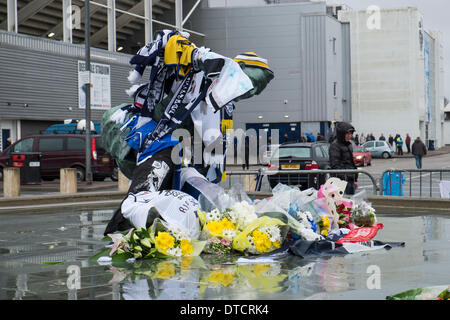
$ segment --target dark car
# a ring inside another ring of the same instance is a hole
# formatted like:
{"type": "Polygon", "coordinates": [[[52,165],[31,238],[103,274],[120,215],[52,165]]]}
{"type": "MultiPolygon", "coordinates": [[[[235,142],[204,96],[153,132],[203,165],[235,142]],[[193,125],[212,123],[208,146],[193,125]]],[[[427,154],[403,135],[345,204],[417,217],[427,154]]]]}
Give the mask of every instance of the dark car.
{"type": "Polygon", "coordinates": [[[372,156],[371,158],[371,153],[367,149],[362,146],[353,146],[353,156],[355,165],[364,167],[367,165],[371,166],[372,156]]]}
{"type": "MultiPolygon", "coordinates": [[[[324,142],[315,142],[311,143],[287,143],[283,144],[275,151],[269,164],[269,169],[284,171],[289,172],[289,170],[299,170],[330,169],[329,152],[328,154],[329,144],[324,142]]],[[[325,183],[328,174],[275,174],[267,176],[271,187],[273,188],[279,183],[290,185],[298,185],[302,190],[310,187],[319,188],[321,184],[325,183]]]]}
{"type": "MultiPolygon", "coordinates": [[[[17,141],[3,151],[0,155],[0,170],[6,167],[13,166],[10,162],[11,154],[30,153],[41,153],[37,161],[33,161],[34,166],[40,166],[40,175],[43,180],[52,180],[59,177],[61,168],[77,168],[77,181],[83,181],[86,177],[86,163],[85,159],[86,137],[82,134],[45,134],[25,137],[17,141]]],[[[109,153],[103,148],[101,135],[91,135],[92,143],[91,168],[94,180],[103,180],[107,177],[111,177],[115,181],[115,162],[109,153]]],[[[30,168],[32,164],[30,161],[30,168]]]]}

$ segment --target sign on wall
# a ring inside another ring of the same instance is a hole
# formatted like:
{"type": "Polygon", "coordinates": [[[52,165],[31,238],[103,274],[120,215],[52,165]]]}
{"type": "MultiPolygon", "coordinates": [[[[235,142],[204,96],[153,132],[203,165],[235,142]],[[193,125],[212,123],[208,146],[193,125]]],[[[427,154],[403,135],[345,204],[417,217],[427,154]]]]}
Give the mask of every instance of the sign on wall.
{"type": "Polygon", "coordinates": [[[105,64],[95,63],[91,63],[90,70],[90,82],[89,79],[89,73],[86,69],[85,61],[78,60],[78,80],[79,102],[79,108],[85,109],[86,103],[85,84],[89,82],[91,83],[90,89],[91,99],[91,109],[107,109],[111,108],[111,100],[110,77],[110,66],[105,64]]]}

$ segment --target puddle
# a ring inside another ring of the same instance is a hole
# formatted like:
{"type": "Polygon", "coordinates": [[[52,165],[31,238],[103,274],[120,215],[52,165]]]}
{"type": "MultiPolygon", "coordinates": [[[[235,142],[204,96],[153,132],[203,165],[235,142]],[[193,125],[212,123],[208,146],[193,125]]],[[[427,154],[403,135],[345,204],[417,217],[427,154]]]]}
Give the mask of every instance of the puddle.
{"type": "Polygon", "coordinates": [[[379,250],[368,253],[349,254],[342,256],[326,256],[304,259],[291,255],[282,257],[270,263],[237,263],[239,256],[225,257],[206,255],[159,261],[139,260],[134,263],[126,263],[101,265],[88,259],[103,248],[105,243],[101,241],[106,224],[113,213],[114,207],[100,210],[78,210],[50,211],[44,214],[3,215],[0,227],[0,300],[22,299],[81,300],[132,300],[186,300],[219,299],[223,300],[356,299],[384,299],[389,295],[413,288],[448,284],[448,271],[450,267],[450,218],[431,216],[400,217],[378,216],[378,221],[384,224],[384,229],[380,230],[376,239],[387,242],[405,242],[406,246],[379,250]],[[17,228],[30,231],[26,233],[17,233],[17,228]]]}

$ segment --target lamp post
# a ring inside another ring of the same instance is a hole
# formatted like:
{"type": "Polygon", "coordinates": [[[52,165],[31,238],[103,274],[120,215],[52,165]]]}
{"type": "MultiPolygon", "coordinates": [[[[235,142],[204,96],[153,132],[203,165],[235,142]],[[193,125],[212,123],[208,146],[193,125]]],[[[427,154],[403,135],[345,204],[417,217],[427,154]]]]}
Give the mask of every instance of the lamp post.
{"type": "Polygon", "coordinates": [[[85,157],[86,163],[85,174],[87,184],[92,184],[91,156],[92,147],[91,142],[91,137],[90,126],[91,122],[90,97],[90,78],[91,80],[90,73],[90,27],[89,4],[90,0],[85,0],[85,62],[86,70],[88,74],[88,80],[85,86],[86,101],[85,108],[85,119],[86,127],[85,125],[86,144],[85,157]]]}

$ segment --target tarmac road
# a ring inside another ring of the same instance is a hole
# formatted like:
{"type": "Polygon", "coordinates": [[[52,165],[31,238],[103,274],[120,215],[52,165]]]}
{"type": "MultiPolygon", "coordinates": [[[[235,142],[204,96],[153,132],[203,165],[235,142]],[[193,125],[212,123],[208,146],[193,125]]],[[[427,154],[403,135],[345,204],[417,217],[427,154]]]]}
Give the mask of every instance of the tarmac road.
{"type": "MultiPolygon", "coordinates": [[[[376,158],[372,159],[372,165],[360,168],[373,174],[381,175],[385,170],[393,168],[394,169],[416,169],[415,158],[409,157],[393,157],[395,158],[384,159],[380,159],[376,158]]],[[[422,159],[422,163],[423,169],[450,169],[450,153],[438,155],[431,156],[427,156],[422,159]]]]}

